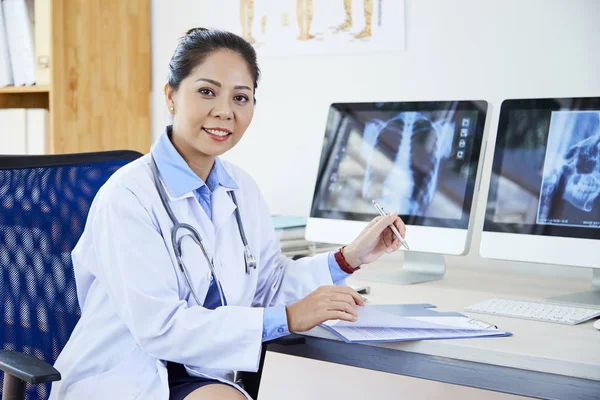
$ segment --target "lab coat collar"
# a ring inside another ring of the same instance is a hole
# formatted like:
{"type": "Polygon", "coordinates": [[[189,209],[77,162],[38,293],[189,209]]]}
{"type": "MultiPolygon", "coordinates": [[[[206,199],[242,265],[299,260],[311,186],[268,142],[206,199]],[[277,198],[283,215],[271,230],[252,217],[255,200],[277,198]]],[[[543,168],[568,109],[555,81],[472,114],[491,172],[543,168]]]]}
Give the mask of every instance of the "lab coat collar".
{"type": "MultiPolygon", "coordinates": [[[[191,169],[173,145],[169,137],[172,126],[167,126],[159,138],[152,147],[151,152],[155,160],[162,179],[161,180],[167,191],[171,200],[176,200],[193,196],[193,192],[206,184],[191,169]]],[[[219,185],[217,188],[222,187],[227,191],[234,190],[239,188],[238,184],[228,172],[220,159],[216,157],[212,172],[216,174],[219,185]]]]}

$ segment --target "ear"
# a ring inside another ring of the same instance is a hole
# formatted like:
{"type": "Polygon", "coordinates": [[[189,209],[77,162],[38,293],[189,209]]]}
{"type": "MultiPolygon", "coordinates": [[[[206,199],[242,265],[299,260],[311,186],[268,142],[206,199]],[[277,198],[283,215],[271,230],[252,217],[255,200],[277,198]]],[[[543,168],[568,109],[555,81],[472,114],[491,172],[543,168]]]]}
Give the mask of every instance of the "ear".
{"type": "Polygon", "coordinates": [[[169,114],[173,115],[175,110],[175,96],[176,92],[175,91],[169,84],[170,83],[165,83],[164,88],[165,99],[167,108],[169,112],[169,114]]]}

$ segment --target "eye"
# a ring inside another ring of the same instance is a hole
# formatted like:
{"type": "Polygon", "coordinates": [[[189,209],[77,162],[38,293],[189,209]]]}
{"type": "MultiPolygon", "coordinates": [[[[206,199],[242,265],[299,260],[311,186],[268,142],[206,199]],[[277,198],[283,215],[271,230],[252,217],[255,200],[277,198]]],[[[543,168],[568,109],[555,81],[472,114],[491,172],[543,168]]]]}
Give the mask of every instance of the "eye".
{"type": "Polygon", "coordinates": [[[236,102],[244,104],[248,102],[249,100],[247,96],[243,95],[236,95],[234,98],[234,99],[236,102]]]}
{"type": "Polygon", "coordinates": [[[214,92],[210,89],[206,88],[202,88],[197,91],[203,95],[208,96],[214,96],[214,92]]]}

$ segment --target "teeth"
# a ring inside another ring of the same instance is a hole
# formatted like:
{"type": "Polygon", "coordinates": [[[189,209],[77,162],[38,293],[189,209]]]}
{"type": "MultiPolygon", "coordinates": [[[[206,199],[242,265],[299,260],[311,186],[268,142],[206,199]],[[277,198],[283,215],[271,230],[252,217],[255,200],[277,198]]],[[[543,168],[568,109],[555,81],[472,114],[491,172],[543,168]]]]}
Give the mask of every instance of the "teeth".
{"type": "Polygon", "coordinates": [[[218,136],[226,136],[230,133],[225,131],[220,130],[208,129],[205,128],[203,129],[211,134],[218,136]]]}

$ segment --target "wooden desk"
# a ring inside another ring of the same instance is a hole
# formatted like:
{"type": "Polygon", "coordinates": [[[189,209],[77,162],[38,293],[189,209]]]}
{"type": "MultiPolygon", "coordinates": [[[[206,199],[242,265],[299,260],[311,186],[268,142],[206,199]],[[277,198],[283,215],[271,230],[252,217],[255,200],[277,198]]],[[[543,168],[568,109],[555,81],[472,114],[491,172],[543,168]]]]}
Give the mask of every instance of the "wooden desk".
{"type": "MultiPolygon", "coordinates": [[[[465,313],[471,317],[495,324],[501,329],[513,333],[513,337],[418,341],[410,342],[367,344],[346,344],[320,326],[307,333],[307,344],[298,346],[270,346],[269,351],[378,371],[529,397],[555,399],[600,399],[600,332],[592,327],[593,321],[574,326],[476,314],[465,313]]],[[[556,295],[585,290],[589,287],[590,281],[575,280],[458,268],[448,269],[443,280],[423,284],[403,286],[366,281],[368,274],[392,272],[395,266],[380,264],[367,267],[348,280],[348,284],[355,285],[367,284],[371,286],[371,294],[367,296],[370,304],[427,303],[436,305],[438,310],[464,312],[465,307],[493,297],[537,300],[556,295]]],[[[266,371],[269,367],[267,358],[266,371]]]]}

